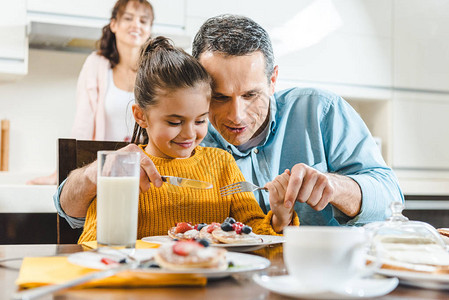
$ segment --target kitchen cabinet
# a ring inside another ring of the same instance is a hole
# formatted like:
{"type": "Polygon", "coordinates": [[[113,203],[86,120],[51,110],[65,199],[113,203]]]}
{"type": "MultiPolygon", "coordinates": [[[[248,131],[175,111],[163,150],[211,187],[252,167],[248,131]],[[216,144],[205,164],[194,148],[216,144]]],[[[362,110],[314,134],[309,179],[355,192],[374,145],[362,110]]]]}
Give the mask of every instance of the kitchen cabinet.
{"type": "Polygon", "coordinates": [[[9,244],[57,244],[57,218],[56,213],[0,213],[0,228],[3,228],[0,232],[0,245],[9,244]]]}
{"type": "MultiPolygon", "coordinates": [[[[59,47],[71,46],[80,47],[91,44],[93,46],[95,41],[99,39],[101,35],[101,28],[109,22],[111,12],[116,0],[99,1],[81,0],[76,2],[69,0],[28,0],[28,16],[32,25],[31,42],[36,45],[59,47]]],[[[171,38],[180,46],[189,46],[190,40],[185,33],[185,0],[173,0],[169,1],[157,0],[151,1],[155,14],[155,20],[153,26],[153,36],[164,35],[171,38]]]]}
{"type": "Polygon", "coordinates": [[[449,57],[447,54],[449,51],[449,1],[443,0],[430,0],[426,1],[418,0],[394,0],[394,19],[393,23],[394,37],[393,53],[394,71],[393,79],[394,87],[399,88],[417,90],[432,90],[449,92],[449,57]]]}
{"type": "Polygon", "coordinates": [[[75,1],[65,0],[28,0],[27,6],[27,10],[32,13],[41,13],[49,16],[58,17],[77,17],[81,20],[92,19],[92,20],[99,19],[109,19],[111,11],[116,0],[104,0],[100,1],[82,0],[75,1]]]}
{"type": "Polygon", "coordinates": [[[358,86],[390,87],[392,83],[392,56],[391,52],[392,34],[391,30],[392,18],[392,6],[390,0],[344,0],[326,1],[296,0],[282,1],[274,5],[272,1],[265,0],[235,1],[218,2],[213,6],[206,0],[189,0],[187,4],[187,29],[190,34],[194,35],[203,21],[212,16],[225,13],[234,13],[249,16],[262,25],[269,33],[273,44],[276,62],[280,66],[279,79],[289,81],[334,84],[358,86]]]}
{"type": "Polygon", "coordinates": [[[274,34],[273,41],[279,43],[277,47],[277,61],[281,67],[280,77],[307,82],[388,88],[391,86],[391,12],[392,8],[389,0],[385,1],[356,1],[320,1],[310,2],[291,19],[271,30],[274,34]],[[279,33],[280,28],[289,28],[289,34],[279,33]],[[295,23],[302,26],[293,26],[295,23]],[[309,21],[300,21],[305,19],[309,21]]]}
{"type": "Polygon", "coordinates": [[[392,131],[394,143],[393,152],[393,166],[397,168],[419,169],[445,170],[449,171],[449,128],[448,124],[449,108],[449,95],[425,93],[401,92],[395,92],[393,103],[393,122],[392,131]]]}
{"type": "Polygon", "coordinates": [[[27,31],[26,8],[26,4],[25,0],[18,0],[16,1],[9,1],[5,7],[0,12],[0,81],[15,79],[26,74],[28,70],[28,40],[27,31]]]}
{"type": "Polygon", "coordinates": [[[449,130],[447,118],[449,114],[449,94],[399,91],[395,91],[392,103],[392,124],[391,128],[392,134],[392,165],[399,179],[402,188],[410,195],[449,195],[449,148],[449,130]]]}
{"type": "MultiPolygon", "coordinates": [[[[85,24],[90,20],[94,24],[99,21],[104,25],[108,22],[111,15],[111,12],[116,0],[91,1],[92,0],[79,0],[75,2],[70,0],[28,0],[27,10],[33,15],[41,14],[43,18],[45,16],[50,20],[55,20],[59,17],[61,22],[65,19],[67,23],[71,25],[76,24],[85,24]]],[[[151,3],[153,6],[155,14],[155,24],[177,27],[184,27],[184,0],[172,0],[169,2],[161,0],[152,0],[151,3]]]]}
{"type": "Polygon", "coordinates": [[[430,0],[425,2],[418,0],[393,0],[393,7],[393,88],[392,123],[392,165],[399,179],[401,186],[408,195],[449,195],[449,138],[449,130],[447,119],[449,112],[449,58],[447,54],[449,50],[449,2],[444,0],[430,0]]]}

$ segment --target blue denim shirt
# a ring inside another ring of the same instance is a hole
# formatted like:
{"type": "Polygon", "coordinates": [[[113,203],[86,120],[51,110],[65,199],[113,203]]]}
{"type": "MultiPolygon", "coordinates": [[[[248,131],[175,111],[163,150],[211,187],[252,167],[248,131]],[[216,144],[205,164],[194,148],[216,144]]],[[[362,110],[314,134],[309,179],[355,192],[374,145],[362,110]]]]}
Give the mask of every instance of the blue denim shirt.
{"type": "MultiPolygon", "coordinates": [[[[275,93],[270,100],[269,133],[260,145],[241,153],[236,147],[228,143],[209,123],[209,132],[202,144],[203,146],[218,147],[226,150],[232,154],[246,179],[261,186],[272,180],[286,169],[291,169],[295,164],[304,163],[322,172],[349,176],[359,184],[362,192],[362,205],[360,213],[353,218],[349,218],[330,204],[322,211],[316,211],[306,204],[297,202],[294,206],[302,225],[362,225],[374,221],[384,220],[389,214],[389,204],[394,201],[404,201],[397,179],[392,170],[387,167],[375,142],[363,121],[350,105],[337,95],[322,90],[293,88],[275,93]]],[[[59,197],[63,182],[54,196],[55,205],[60,215],[66,218],[72,227],[81,227],[85,219],[68,217],[60,207],[59,197]]],[[[264,191],[258,191],[255,196],[265,213],[270,209],[268,194],[264,191]]]]}
{"type": "MultiPolygon", "coordinates": [[[[389,214],[389,204],[394,201],[403,202],[404,198],[395,175],[391,169],[387,167],[375,142],[363,121],[350,105],[339,96],[322,90],[306,88],[293,88],[275,93],[270,100],[269,133],[260,145],[245,152],[241,152],[221,136],[210,123],[207,137],[202,142],[203,146],[218,147],[226,150],[232,154],[246,179],[262,187],[286,169],[291,169],[295,164],[304,163],[322,172],[349,176],[359,184],[362,192],[362,205],[360,213],[351,219],[329,204],[323,211],[315,211],[308,204],[296,202],[295,209],[302,225],[362,225],[374,221],[384,220],[389,214]]],[[[255,193],[260,205],[265,212],[270,209],[268,192],[260,191],[255,193]]]]}

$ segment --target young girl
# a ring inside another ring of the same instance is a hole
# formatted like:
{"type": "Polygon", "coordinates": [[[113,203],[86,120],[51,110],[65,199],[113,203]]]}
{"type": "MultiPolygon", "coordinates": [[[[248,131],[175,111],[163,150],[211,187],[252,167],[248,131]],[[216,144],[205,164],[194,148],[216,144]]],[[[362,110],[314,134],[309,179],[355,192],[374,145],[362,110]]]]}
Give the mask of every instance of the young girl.
{"type": "MultiPolygon", "coordinates": [[[[265,216],[251,192],[239,193],[223,197],[219,194],[219,188],[236,182],[245,180],[232,156],[224,150],[198,146],[207,133],[208,112],[211,95],[211,78],[197,60],[180,49],[175,47],[163,36],[150,41],[143,47],[135,87],[135,103],[133,112],[136,123],[133,138],[133,143],[144,143],[140,146],[156,166],[160,174],[185,177],[209,182],[213,184],[213,188],[208,190],[191,189],[165,184],[161,188],[152,187],[146,192],[140,194],[139,205],[138,238],[155,235],[166,235],[169,228],[180,222],[203,223],[222,222],[229,216],[252,227],[256,234],[278,234],[288,224],[299,225],[298,219],[292,208],[286,208],[282,205],[283,201],[278,193],[270,193],[271,211],[265,216]]],[[[83,233],[80,238],[79,243],[96,239],[96,201],[94,199],[88,209],[83,233]]],[[[281,188],[286,186],[286,173],[275,178],[276,184],[281,188]]]]}

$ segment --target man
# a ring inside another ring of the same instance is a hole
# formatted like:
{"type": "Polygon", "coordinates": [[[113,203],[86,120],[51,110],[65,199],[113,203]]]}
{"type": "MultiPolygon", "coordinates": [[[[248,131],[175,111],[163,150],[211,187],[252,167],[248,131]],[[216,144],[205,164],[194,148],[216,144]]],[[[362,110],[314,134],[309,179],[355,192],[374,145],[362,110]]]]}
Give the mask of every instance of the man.
{"type": "MultiPolygon", "coordinates": [[[[356,112],[341,98],[333,94],[313,89],[292,89],[274,93],[279,67],[274,65],[272,46],[267,32],[258,24],[246,17],[231,15],[223,15],[206,20],[194,39],[192,53],[212,76],[214,82],[210,113],[209,133],[204,145],[223,148],[232,153],[247,180],[262,186],[287,169],[291,171],[285,201],[285,206],[294,205],[302,224],[319,225],[362,225],[372,221],[385,219],[389,204],[394,201],[403,201],[403,196],[393,171],[387,167],[374,141],[365,125],[356,112]]],[[[268,210],[268,195],[262,191],[255,195],[263,209],[268,210]]]]}
{"type": "MultiPolygon", "coordinates": [[[[278,66],[274,66],[274,58],[270,39],[266,31],[258,24],[245,16],[223,15],[206,20],[194,39],[192,53],[213,77],[213,96],[211,101],[209,133],[204,142],[205,146],[220,147],[232,153],[247,180],[261,186],[267,186],[270,193],[278,192],[270,182],[278,175],[287,171],[289,175],[284,204],[287,208],[293,205],[302,225],[361,225],[371,222],[385,219],[389,204],[394,201],[403,201],[403,196],[394,173],[386,165],[377,146],[365,125],[358,115],[341,97],[320,90],[295,88],[275,93],[275,86],[278,74],[278,66]]],[[[96,193],[95,183],[96,163],[72,172],[65,184],[61,186],[55,196],[55,203],[59,213],[66,218],[72,227],[80,227],[90,202],[96,193]]],[[[146,191],[151,181],[157,186],[162,185],[159,174],[150,160],[144,154],[142,162],[141,190],[146,191]]],[[[270,209],[267,192],[261,191],[255,195],[265,213],[270,209]]],[[[124,151],[139,150],[135,145],[129,145],[124,151]]]]}

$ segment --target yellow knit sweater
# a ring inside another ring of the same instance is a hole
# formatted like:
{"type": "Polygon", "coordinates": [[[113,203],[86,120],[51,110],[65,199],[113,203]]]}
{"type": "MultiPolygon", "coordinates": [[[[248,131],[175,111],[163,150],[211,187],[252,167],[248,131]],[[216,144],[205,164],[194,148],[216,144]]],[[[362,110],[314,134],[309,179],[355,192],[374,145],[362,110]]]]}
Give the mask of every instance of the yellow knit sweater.
{"type": "MultiPolygon", "coordinates": [[[[146,192],[140,194],[139,201],[138,224],[138,239],[148,236],[159,235],[166,235],[168,230],[178,222],[190,222],[194,224],[200,223],[223,222],[227,216],[232,216],[237,220],[252,227],[254,232],[258,234],[276,234],[271,225],[272,211],[265,215],[259,206],[253,194],[249,192],[233,194],[229,196],[221,197],[218,188],[240,181],[245,180],[233,157],[222,149],[202,147],[198,146],[191,157],[184,159],[167,159],[157,157],[147,154],[155,164],[160,174],[184,177],[211,182],[214,188],[206,190],[184,188],[164,183],[161,188],[152,187],[146,192]]],[[[94,199],[88,209],[83,232],[78,242],[81,243],[87,241],[96,240],[96,199],[94,199]]],[[[300,225],[296,213],[292,225],[300,225]]]]}

